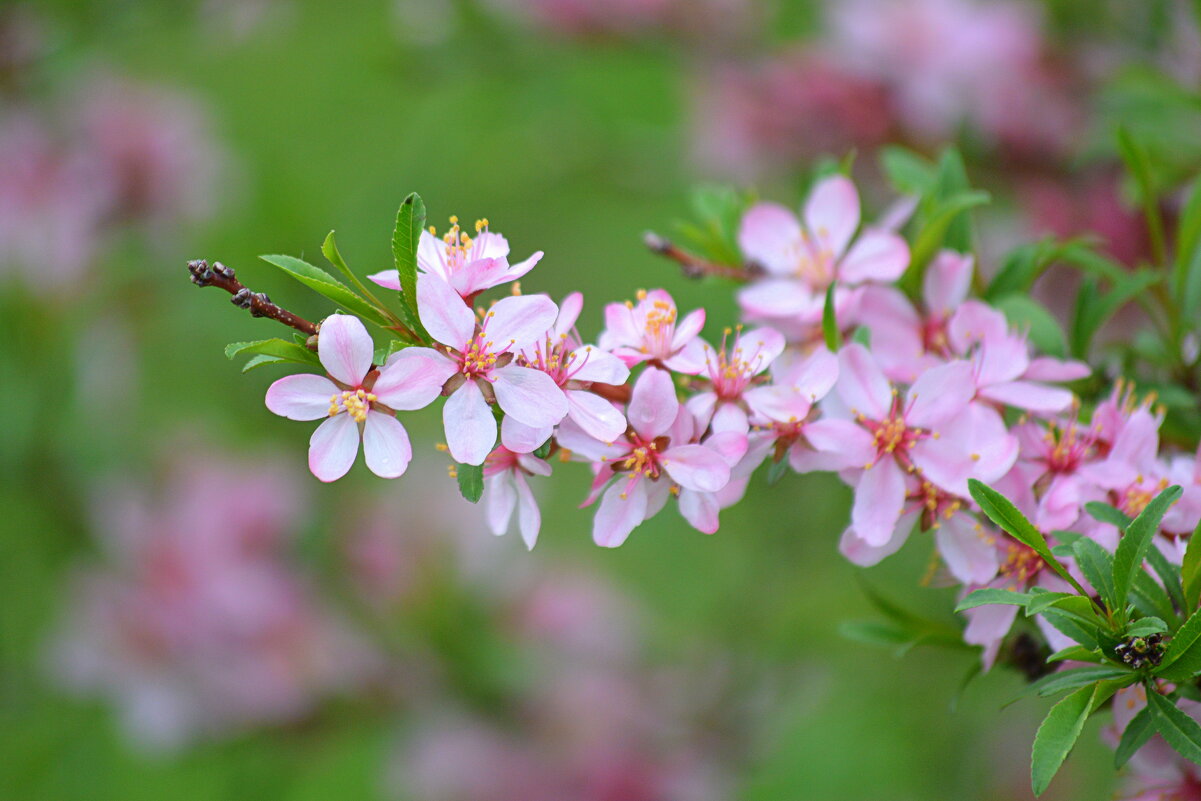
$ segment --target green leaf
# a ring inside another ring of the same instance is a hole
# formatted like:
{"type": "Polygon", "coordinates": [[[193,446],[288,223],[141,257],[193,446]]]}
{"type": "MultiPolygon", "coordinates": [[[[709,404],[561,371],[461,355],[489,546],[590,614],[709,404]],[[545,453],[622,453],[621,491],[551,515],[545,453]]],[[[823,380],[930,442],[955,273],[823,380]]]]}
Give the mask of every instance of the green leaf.
{"type": "Polygon", "coordinates": [[[482,465],[476,465],[456,464],[456,471],[457,479],[461,495],[472,504],[478,502],[482,496],[484,490],[482,465]]]}
{"type": "Polygon", "coordinates": [[[1167,633],[1168,627],[1164,620],[1158,617],[1144,617],[1130,623],[1125,632],[1125,637],[1144,637],[1158,633],[1167,633]]]}
{"type": "Polygon", "coordinates": [[[386,315],[370,303],[362,298],[327,272],[298,258],[285,255],[262,255],[261,259],[283,271],[303,284],[336,303],[339,307],[352,314],[357,315],[377,325],[386,326],[391,323],[386,315]]]}
{"type": "Polygon", "coordinates": [[[916,269],[919,276],[921,271],[939,250],[945,246],[963,250],[970,250],[970,242],[958,245],[951,243],[951,228],[967,210],[989,203],[992,197],[986,192],[979,190],[968,190],[955,195],[942,202],[936,212],[918,234],[913,245],[911,255],[911,269],[916,269]]]}
{"type": "Polygon", "coordinates": [[[1198,608],[1199,600],[1201,596],[1201,524],[1200,522],[1189,540],[1183,560],[1181,572],[1185,598],[1187,605],[1186,613],[1198,608]]]}
{"type": "Polygon", "coordinates": [[[1184,598],[1180,568],[1167,559],[1157,546],[1152,544],[1147,554],[1147,560],[1160,578],[1166,590],[1175,609],[1181,610],[1183,614],[1187,614],[1187,608],[1184,598]]]}
{"type": "Polygon", "coordinates": [[[976,479],[969,479],[969,489],[972,496],[988,518],[1006,532],[1037,552],[1052,570],[1074,587],[1082,596],[1087,594],[1075,579],[1051,553],[1044,536],[1011,502],[1000,493],[976,479]]]}
{"type": "Polygon", "coordinates": [[[1138,186],[1139,200],[1143,208],[1154,256],[1158,262],[1164,256],[1165,248],[1164,224],[1159,206],[1159,192],[1154,178],[1150,156],[1142,142],[1138,141],[1123,125],[1117,129],[1118,151],[1138,186]]]}
{"type": "Polygon", "coordinates": [[[822,321],[822,329],[826,347],[833,353],[837,353],[842,344],[842,338],[836,317],[834,301],[834,293],[837,285],[836,281],[831,283],[827,289],[825,297],[822,321]]]}
{"type": "Polygon", "coordinates": [[[1175,633],[1169,642],[1155,675],[1175,681],[1183,681],[1191,677],[1201,666],[1201,610],[1193,613],[1175,633]]]}
{"type": "Polygon", "coordinates": [[[1137,679],[1137,674],[1127,669],[1106,665],[1102,666],[1071,668],[1058,671],[1043,677],[1027,686],[1020,695],[1025,695],[1033,693],[1041,697],[1048,697],[1064,691],[1077,689],[1101,681],[1121,678],[1133,681],[1137,679]]]}
{"type": "Polygon", "coordinates": [[[1176,235],[1176,246],[1174,280],[1174,289],[1178,296],[1184,300],[1184,312],[1188,315],[1195,313],[1201,303],[1201,177],[1193,182],[1179,220],[1176,235]]]}
{"type": "Polygon", "coordinates": [[[767,473],[767,481],[769,485],[775,485],[786,473],[789,467],[788,459],[786,457],[776,461],[772,461],[769,465],[767,473]]]}
{"type": "Polygon", "coordinates": [[[963,599],[955,609],[955,613],[984,605],[1013,605],[1025,607],[1030,598],[1029,594],[998,588],[990,588],[986,587],[973,591],[963,599]]]}
{"type": "Polygon", "coordinates": [[[1181,496],[1183,490],[1178,486],[1173,486],[1163,491],[1149,503],[1127,529],[1118,544],[1113,560],[1113,577],[1115,597],[1120,605],[1126,603],[1136,571],[1140,572],[1153,536],[1158,532],[1161,521],[1169,506],[1181,496]]]}
{"type": "Polygon", "coordinates": [[[840,634],[845,638],[868,645],[894,648],[912,643],[915,639],[915,635],[895,624],[881,621],[844,621],[839,624],[838,629],[840,634]]]}
{"type": "Polygon", "coordinates": [[[1093,710],[1093,704],[1101,685],[1096,685],[1081,688],[1059,701],[1050,711],[1038,729],[1033,745],[1031,770],[1032,786],[1035,795],[1041,795],[1046,789],[1080,736],[1085,722],[1093,710]]]}
{"type": "Polygon", "coordinates": [[[1038,587],[1031,591],[1031,596],[1027,606],[1026,614],[1029,618],[1040,613],[1047,608],[1055,605],[1069,598],[1081,597],[1072,594],[1059,592],[1035,591],[1040,589],[1038,587]]]}
{"type": "MultiPolygon", "coordinates": [[[[403,304],[408,313],[410,327],[420,326],[416,289],[418,264],[417,256],[421,234],[425,228],[426,218],[426,208],[420,196],[416,193],[410,193],[400,205],[395,222],[392,244],[394,263],[398,272],[403,304]]],[[[417,327],[416,330],[428,339],[423,328],[417,327]]]]}
{"type": "Polygon", "coordinates": [[[1074,543],[1073,548],[1077,563],[1087,580],[1099,594],[1108,608],[1124,611],[1125,605],[1115,594],[1115,587],[1113,577],[1113,558],[1099,543],[1087,538],[1080,538],[1074,543]]]}
{"type": "Polygon", "coordinates": [[[1148,707],[1153,710],[1155,728],[1172,748],[1195,764],[1201,764],[1201,725],[1177,707],[1175,703],[1152,689],[1147,691],[1148,707]]]}
{"type": "MultiPolygon", "coordinates": [[[[263,340],[231,343],[225,347],[225,354],[227,358],[232,359],[239,355],[248,355],[263,356],[277,360],[302,364],[323,369],[317,353],[297,343],[277,338],[263,340]]],[[[258,362],[253,366],[257,366],[263,362],[258,362]]]]}
{"type": "Polygon", "coordinates": [[[925,157],[911,150],[898,146],[886,146],[879,151],[879,158],[882,170],[892,187],[900,194],[922,196],[931,190],[936,180],[936,165],[925,157]]]}
{"type": "Polygon", "coordinates": [[[1024,244],[1010,252],[1006,257],[1001,268],[990,283],[984,294],[984,299],[991,303],[1009,295],[1027,295],[1038,279],[1057,258],[1066,246],[1053,239],[1045,239],[1038,242],[1024,244]]]}
{"type": "Polygon", "coordinates": [[[1123,531],[1130,525],[1132,519],[1111,505],[1095,501],[1085,503],[1085,511],[1096,520],[1113,525],[1123,531]]]}
{"type": "Polygon", "coordinates": [[[1103,657],[1094,651],[1078,645],[1073,645],[1056,652],[1047,658],[1048,663],[1059,661],[1078,661],[1098,663],[1102,663],[1103,657]]]}
{"type": "Polygon", "coordinates": [[[290,362],[288,360],[263,354],[252,356],[243,366],[240,372],[246,373],[255,368],[276,364],[285,364],[290,362]]]}
{"type": "MultiPolygon", "coordinates": [[[[1118,769],[1122,768],[1136,752],[1152,738],[1156,731],[1154,713],[1149,705],[1138,712],[1127,725],[1115,753],[1114,768],[1118,769]]],[[[1148,692],[1154,693],[1154,689],[1148,692]]]]}
{"type": "Polygon", "coordinates": [[[1067,356],[1068,351],[1066,335],[1058,321],[1042,304],[1027,295],[1013,294],[1001,297],[993,303],[1004,314],[1011,326],[1020,330],[1028,331],[1030,341],[1041,351],[1049,355],[1063,358],[1067,356]]]}
{"type": "Polygon", "coordinates": [[[1049,607],[1041,612],[1041,616],[1053,627],[1072,640],[1090,650],[1097,650],[1102,646],[1099,637],[1099,627],[1094,623],[1069,612],[1064,611],[1055,607],[1049,607]]]}
{"type": "Polygon", "coordinates": [[[1120,277],[1109,292],[1103,294],[1096,278],[1086,278],[1080,288],[1070,328],[1070,342],[1073,355],[1083,358],[1088,355],[1092,340],[1100,328],[1122,307],[1162,279],[1162,274],[1152,270],[1143,269],[1120,277]]]}

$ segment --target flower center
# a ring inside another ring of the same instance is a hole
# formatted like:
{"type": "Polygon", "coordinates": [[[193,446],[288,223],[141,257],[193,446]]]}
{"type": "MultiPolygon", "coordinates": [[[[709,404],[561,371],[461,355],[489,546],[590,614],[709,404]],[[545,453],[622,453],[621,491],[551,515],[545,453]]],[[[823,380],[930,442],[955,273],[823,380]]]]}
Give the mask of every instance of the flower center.
{"type": "Polygon", "coordinates": [[[1147,488],[1144,479],[1141,475],[1136,478],[1136,482],[1125,490],[1118,504],[1118,508],[1130,517],[1137,517],[1156,496],[1160,492],[1168,486],[1168,479],[1162,479],[1155,485],[1147,488]]]}
{"type": "MultiPolygon", "coordinates": [[[[444,260],[449,271],[454,272],[472,260],[470,256],[475,244],[471,237],[460,228],[458,216],[452,216],[448,219],[452,227],[441,237],[444,244],[444,260]]],[[[476,220],[475,227],[477,235],[488,230],[488,219],[476,220]]],[[[432,235],[436,235],[436,229],[431,226],[429,231],[432,235]]]]}
{"type": "Polygon", "coordinates": [[[1033,577],[1037,575],[1042,566],[1042,559],[1033,549],[1018,543],[1007,543],[1008,553],[1005,560],[1000,568],[1000,573],[1014,580],[1017,586],[1024,588],[1033,577]]]}
{"type": "Polygon", "coordinates": [[[485,339],[485,332],[480,331],[469,344],[461,359],[461,372],[470,377],[485,376],[495,368],[499,354],[493,352],[494,343],[485,339]]]}
{"type": "Polygon", "coordinates": [[[802,237],[796,260],[795,274],[817,289],[825,289],[834,278],[834,252],[823,245],[827,232],[821,229],[816,240],[803,231],[802,237]]]}
{"type": "Polygon", "coordinates": [[[761,350],[756,350],[751,359],[744,358],[744,352],[740,341],[742,326],[735,329],[725,329],[721,349],[707,359],[708,369],[715,393],[723,400],[737,400],[751,382],[762,366],[761,350]],[[727,340],[731,333],[735,334],[732,350],[727,346],[727,340]]]}
{"type": "Polygon", "coordinates": [[[1044,439],[1049,447],[1046,457],[1049,469],[1054,472],[1070,472],[1075,470],[1085,458],[1095,442],[1095,435],[1092,431],[1082,432],[1078,423],[1073,420],[1065,426],[1050,420],[1044,439]]]}
{"type": "Polygon", "coordinates": [[[377,399],[376,395],[360,388],[356,390],[338,393],[331,396],[328,416],[333,417],[342,412],[349,414],[355,421],[361,423],[366,421],[368,412],[373,404],[377,399]]]}

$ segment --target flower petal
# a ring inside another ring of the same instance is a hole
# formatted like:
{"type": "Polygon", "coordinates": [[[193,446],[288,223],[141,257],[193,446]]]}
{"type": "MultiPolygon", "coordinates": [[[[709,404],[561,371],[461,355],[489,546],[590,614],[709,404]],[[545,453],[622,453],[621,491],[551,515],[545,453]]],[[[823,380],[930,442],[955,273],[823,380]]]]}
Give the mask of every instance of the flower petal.
{"type": "Polygon", "coordinates": [[[995,578],[999,567],[997,547],[994,538],[985,532],[978,522],[963,513],[956,513],[949,519],[941,521],[935,533],[938,550],[952,575],[965,584],[983,584],[995,578]]]}
{"type": "Polygon", "coordinates": [[[1039,414],[1051,414],[1064,411],[1071,406],[1075,398],[1074,394],[1068,390],[1028,381],[1011,381],[981,388],[980,396],[1005,405],[1039,414]]]}
{"type": "Polygon", "coordinates": [[[375,344],[360,320],[349,315],[335,314],[326,318],[320,326],[318,340],[318,352],[322,365],[333,378],[352,387],[358,387],[371,367],[375,344]]]}
{"type": "Polygon", "coordinates": [[[908,539],[917,520],[917,515],[909,514],[901,517],[894,528],[892,534],[887,541],[880,545],[871,545],[861,538],[853,527],[848,527],[841,536],[839,546],[840,553],[852,563],[861,567],[873,566],[900,549],[908,539]]]}
{"type": "Polygon", "coordinates": [[[341,390],[326,377],[309,374],[297,374],[283,377],[272,384],[267,390],[265,402],[268,409],[278,415],[294,420],[306,421],[319,419],[328,416],[332,396],[340,394],[341,390]]]}
{"type": "Polygon", "coordinates": [[[804,437],[813,448],[827,456],[823,463],[823,469],[834,470],[862,467],[875,459],[877,450],[873,436],[870,432],[850,421],[831,418],[822,418],[807,424],[804,428],[804,437]]]}
{"type": "Polygon", "coordinates": [[[670,370],[688,375],[695,375],[704,372],[706,367],[706,344],[700,338],[694,338],[686,343],[680,350],[668,358],[663,360],[663,364],[670,370]]]}
{"type": "Polygon", "coordinates": [[[905,500],[905,475],[893,458],[885,458],[880,460],[869,469],[863,471],[856,486],[852,514],[852,526],[868,546],[877,547],[885,545],[892,537],[905,500]]]}
{"type": "Polygon", "coordinates": [[[631,488],[628,481],[624,476],[618,478],[614,484],[605,492],[593,522],[593,540],[598,546],[614,548],[623,544],[635,527],[645,520],[648,500],[643,480],[635,480],[631,488]]]}
{"type": "Polygon", "coordinates": [[[403,475],[412,457],[412,450],[407,432],[402,424],[392,415],[372,410],[368,412],[368,416],[362,432],[365,462],[371,471],[382,478],[396,478],[403,475]]]}
{"type": "Polygon", "coordinates": [[[589,392],[570,390],[565,393],[569,407],[568,414],[584,431],[603,442],[613,442],[626,431],[627,423],[623,414],[611,402],[589,392]]]}
{"type": "Polygon", "coordinates": [[[690,444],[670,448],[662,454],[662,463],[666,471],[676,483],[685,489],[691,489],[703,492],[716,492],[724,487],[730,478],[730,466],[720,454],[702,445],[690,444]]]}
{"type": "Polygon", "coordinates": [[[401,291],[398,269],[391,269],[368,275],[367,278],[378,285],[387,289],[397,291],[401,291]]]}
{"type": "Polygon", "coordinates": [[[839,352],[839,378],[836,386],[838,393],[848,408],[873,420],[883,420],[889,415],[892,399],[892,387],[870,353],[860,343],[850,343],[839,352]]]}
{"type": "Polygon", "coordinates": [[[923,296],[927,310],[930,314],[943,319],[952,313],[968,296],[973,272],[974,258],[971,254],[963,254],[948,250],[942,250],[928,266],[924,277],[923,288],[923,296]]]}
{"type": "Polygon", "coordinates": [[[505,413],[530,426],[537,427],[553,426],[561,421],[568,411],[568,402],[563,392],[549,375],[538,370],[511,364],[493,372],[493,387],[498,404],[505,413]]]}
{"type": "Polygon", "coordinates": [[[417,278],[418,311],[421,322],[437,342],[462,351],[474,335],[476,320],[475,315],[462,298],[448,283],[433,273],[421,273],[417,278]]]}
{"type": "Polygon", "coordinates": [[[519,454],[530,453],[536,450],[550,438],[554,431],[554,426],[536,427],[526,425],[510,415],[506,415],[503,419],[501,425],[501,441],[506,449],[519,454]]]}
{"type": "Polygon", "coordinates": [[[603,383],[617,385],[623,384],[628,380],[630,373],[629,367],[618,357],[595,346],[586,345],[572,351],[572,368],[576,371],[571,374],[571,378],[578,381],[603,383]]]}
{"type": "Polygon", "coordinates": [[[713,534],[719,529],[719,504],[715,493],[699,492],[688,489],[682,489],[679,496],[679,509],[683,517],[697,530],[706,534],[713,534]]]}
{"type": "Polygon", "coordinates": [[[673,333],[671,344],[671,348],[673,352],[677,351],[694,339],[703,328],[706,318],[706,313],[704,309],[696,309],[685,316],[676,326],[673,333]]]}
{"type": "Polygon", "coordinates": [[[848,284],[853,284],[872,281],[886,283],[894,281],[902,275],[909,263],[910,253],[906,241],[896,234],[878,229],[866,229],[859,237],[838,266],[838,278],[848,284]]]}
{"type": "Polygon", "coordinates": [[[558,314],[558,308],[551,299],[544,295],[508,296],[500,300],[488,310],[485,322],[486,338],[494,342],[497,349],[508,349],[516,351],[544,338],[553,325],[558,314]]]}
{"type": "Polygon", "coordinates": [[[748,209],[741,220],[738,236],[739,246],[745,258],[764,267],[770,273],[780,275],[791,275],[797,267],[803,240],[803,231],[797,218],[787,207],[772,203],[759,203],[748,209]]]}
{"type": "Polygon", "coordinates": [[[803,215],[806,227],[836,258],[844,252],[860,222],[860,207],[858,193],[853,183],[843,175],[834,175],[824,179],[813,187],[806,202],[803,215]]]}
{"type": "Polygon", "coordinates": [[[475,381],[467,381],[448,398],[443,408],[444,428],[450,453],[457,462],[473,465],[481,465],[493,448],[497,437],[496,420],[475,381]]]}
{"type": "Polygon", "coordinates": [[[910,426],[926,428],[937,426],[964,411],[976,393],[971,364],[963,361],[956,361],[929,369],[914,382],[907,395],[908,409],[905,414],[906,423],[910,426]]]}
{"type": "Polygon", "coordinates": [[[491,533],[497,536],[504,535],[508,529],[509,525],[517,500],[515,489],[513,485],[513,474],[507,470],[485,480],[486,490],[484,497],[485,517],[491,533]]]}
{"type": "Polygon", "coordinates": [[[634,386],[627,414],[630,423],[640,436],[649,440],[664,434],[670,427],[677,416],[679,405],[674,386],[669,373],[654,367],[648,367],[639,377],[634,386]]]}
{"type": "Polygon", "coordinates": [[[1092,372],[1090,367],[1085,363],[1072,360],[1066,361],[1051,357],[1044,356],[1032,359],[1023,377],[1028,380],[1059,382],[1073,381],[1088,377],[1092,372]]]}
{"type": "Polygon", "coordinates": [[[534,549],[540,529],[541,519],[540,510],[524,476],[520,474],[515,474],[514,479],[518,500],[518,513],[519,529],[528,550],[534,549]]]}
{"type": "Polygon", "coordinates": [[[329,418],[318,427],[311,436],[308,459],[311,472],[322,482],[332,482],[344,476],[353,464],[358,451],[360,437],[357,424],[349,414],[342,413],[329,418]]]}
{"type": "Polygon", "coordinates": [[[393,354],[381,369],[372,391],[382,403],[396,410],[414,410],[424,408],[438,397],[445,383],[458,369],[457,363],[441,353],[430,348],[410,347],[393,354]]]}
{"type": "Polygon", "coordinates": [[[553,330],[555,338],[572,332],[582,311],[583,303],[582,293],[574,292],[567,295],[559,305],[559,310],[553,330]]]}

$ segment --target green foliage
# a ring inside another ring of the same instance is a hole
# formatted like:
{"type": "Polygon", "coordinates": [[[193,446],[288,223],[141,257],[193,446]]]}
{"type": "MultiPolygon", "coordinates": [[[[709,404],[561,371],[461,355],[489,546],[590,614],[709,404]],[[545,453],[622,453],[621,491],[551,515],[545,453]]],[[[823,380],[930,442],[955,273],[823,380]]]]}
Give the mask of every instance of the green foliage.
{"type": "Polygon", "coordinates": [[[1029,338],[1036,348],[1048,355],[1063,358],[1068,354],[1067,339],[1062,327],[1052,314],[1042,304],[1025,294],[1010,294],[1001,297],[995,301],[995,306],[1004,313],[1012,328],[1028,331],[1029,338]]]}
{"type": "Polygon", "coordinates": [[[724,185],[708,184],[696,187],[691,194],[690,201],[694,218],[690,221],[678,221],[675,227],[685,239],[688,245],[710,260],[720,264],[741,265],[744,259],[738,244],[738,231],[743,215],[756,199],[752,193],[724,185]]]}
{"type": "Polygon", "coordinates": [[[232,359],[239,355],[251,355],[255,356],[243,367],[243,372],[265,364],[290,362],[317,368],[323,372],[317,353],[297,343],[277,338],[263,340],[231,343],[225,347],[225,357],[232,359]]]}
{"type": "Polygon", "coordinates": [[[1131,524],[1122,537],[1114,554],[1113,567],[1113,580],[1116,603],[1125,603],[1135,576],[1136,571],[1142,572],[1142,564],[1151,545],[1151,539],[1158,532],[1161,521],[1169,506],[1179,498],[1182,493],[1181,487],[1175,486],[1166,489],[1150,502],[1131,524]]]}
{"type": "Polygon", "coordinates": [[[1148,708],[1152,710],[1156,730],[1172,748],[1195,764],[1201,764],[1201,725],[1179,709],[1174,702],[1161,695],[1153,688],[1147,689],[1148,708]]]}
{"type": "Polygon", "coordinates": [[[1148,706],[1139,711],[1128,724],[1115,752],[1114,765],[1116,770],[1122,768],[1135,753],[1153,737],[1156,732],[1155,719],[1155,714],[1152,707],[1148,706]]]}
{"type": "Polygon", "coordinates": [[[417,193],[410,193],[398,209],[392,240],[392,249],[395,266],[398,272],[405,322],[423,341],[428,342],[429,337],[421,323],[418,310],[416,289],[418,265],[417,256],[421,234],[425,230],[426,212],[424,202],[417,193]]]}
{"type": "Polygon", "coordinates": [[[484,489],[482,465],[475,465],[457,464],[455,468],[459,490],[463,498],[472,503],[476,503],[481,499],[484,489]]]}
{"type": "Polygon", "coordinates": [[[352,314],[357,315],[379,326],[386,326],[391,323],[385,313],[355,293],[327,272],[298,258],[285,255],[262,255],[261,259],[283,271],[303,284],[336,303],[339,307],[352,314]]]}
{"type": "Polygon", "coordinates": [[[1040,795],[1045,791],[1079,738],[1085,722],[1094,709],[1103,700],[1103,684],[1097,683],[1080,688],[1057,703],[1051,710],[1038,729],[1033,745],[1031,768],[1032,787],[1035,795],[1040,795]]]}
{"type": "Polygon", "coordinates": [[[842,336],[836,316],[834,298],[837,282],[831,282],[826,292],[824,302],[822,322],[822,330],[826,347],[835,354],[842,346],[842,336]]]}

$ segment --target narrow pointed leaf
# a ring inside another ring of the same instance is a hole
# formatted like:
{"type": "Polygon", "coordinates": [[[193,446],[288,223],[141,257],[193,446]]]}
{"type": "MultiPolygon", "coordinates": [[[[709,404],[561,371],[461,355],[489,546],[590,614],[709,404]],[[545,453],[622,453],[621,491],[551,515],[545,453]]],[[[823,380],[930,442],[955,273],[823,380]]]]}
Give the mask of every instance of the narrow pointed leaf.
{"type": "Polygon", "coordinates": [[[1189,716],[1178,708],[1174,702],[1154,691],[1148,691],[1148,708],[1153,709],[1155,728],[1172,748],[1195,764],[1201,764],[1201,726],[1189,716]]]}
{"type": "Polygon", "coordinates": [[[1124,604],[1119,601],[1116,595],[1112,572],[1113,568],[1113,557],[1095,541],[1087,538],[1080,538],[1073,545],[1077,563],[1087,580],[1098,593],[1108,608],[1124,610],[1124,604]]]}
{"type": "Polygon", "coordinates": [[[1120,541],[1114,554],[1113,573],[1115,598],[1121,603],[1126,603],[1136,572],[1141,570],[1153,537],[1158,532],[1161,521],[1169,506],[1179,498],[1183,491],[1178,485],[1166,489],[1152,500],[1129,526],[1120,541]]]}
{"type": "Polygon", "coordinates": [[[963,599],[955,609],[956,613],[984,605],[1005,604],[1025,607],[1031,598],[1029,594],[998,588],[982,588],[972,592],[963,599]]]}
{"type": "Polygon", "coordinates": [[[1184,680],[1191,677],[1196,670],[1201,669],[1201,611],[1196,611],[1189,618],[1175,633],[1168,644],[1155,675],[1174,680],[1184,680]]]}
{"type": "Polygon", "coordinates": [[[1033,745],[1031,769],[1032,787],[1036,797],[1044,792],[1079,738],[1085,722],[1092,711],[1094,698],[1099,690],[1099,684],[1081,688],[1059,701],[1050,711],[1038,729],[1033,745]]]}
{"type": "Polygon", "coordinates": [[[1154,713],[1149,705],[1138,712],[1127,725],[1116,750],[1114,764],[1116,770],[1122,768],[1136,752],[1152,738],[1156,732],[1154,713]]]}
{"type": "Polygon", "coordinates": [[[418,263],[417,256],[421,233],[425,228],[426,212],[424,203],[418,194],[412,193],[405,198],[399,208],[394,229],[392,244],[394,263],[398,272],[403,302],[411,317],[411,321],[420,322],[416,291],[418,263]]]}
{"type": "Polygon", "coordinates": [[[460,491],[463,497],[472,503],[478,502],[482,496],[484,490],[482,465],[474,465],[458,464],[455,468],[460,491]]]}
{"type": "Polygon", "coordinates": [[[385,326],[391,323],[383,313],[324,270],[295,257],[284,255],[262,255],[262,260],[280,269],[298,281],[331,300],[347,312],[361,317],[375,324],[385,326]]]}
{"type": "Polygon", "coordinates": [[[822,330],[826,346],[833,353],[837,353],[842,344],[842,335],[836,317],[834,302],[834,294],[838,282],[832,282],[827,289],[825,297],[822,321],[822,330]]]}

